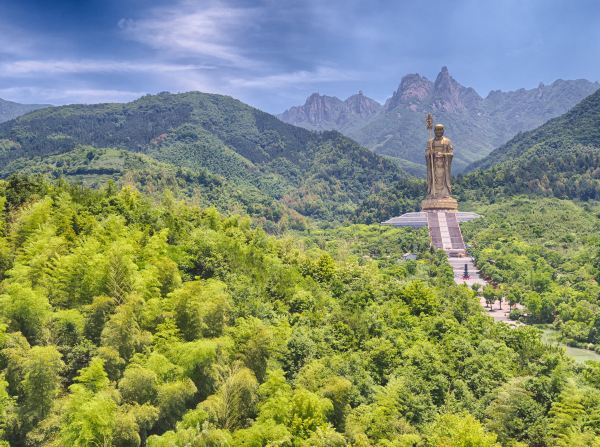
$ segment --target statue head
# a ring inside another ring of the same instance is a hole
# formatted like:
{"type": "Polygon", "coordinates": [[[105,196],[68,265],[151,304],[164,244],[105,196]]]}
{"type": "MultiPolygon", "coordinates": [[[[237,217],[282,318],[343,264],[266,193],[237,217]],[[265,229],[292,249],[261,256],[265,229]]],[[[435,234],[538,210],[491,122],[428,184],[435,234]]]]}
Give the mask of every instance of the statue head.
{"type": "Polygon", "coordinates": [[[434,133],[436,138],[441,138],[444,134],[444,126],[441,124],[436,124],[434,128],[434,133]]]}

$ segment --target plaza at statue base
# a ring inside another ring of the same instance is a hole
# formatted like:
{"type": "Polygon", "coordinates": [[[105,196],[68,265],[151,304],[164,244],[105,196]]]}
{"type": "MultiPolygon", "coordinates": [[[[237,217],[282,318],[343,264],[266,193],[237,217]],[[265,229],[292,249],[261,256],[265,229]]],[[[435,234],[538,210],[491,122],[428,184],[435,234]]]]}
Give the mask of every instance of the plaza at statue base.
{"type": "MultiPolygon", "coordinates": [[[[475,213],[458,211],[458,202],[451,194],[451,166],[454,150],[451,140],[444,136],[444,126],[438,123],[434,129],[435,137],[429,139],[425,151],[425,155],[427,170],[427,194],[422,203],[422,211],[409,213],[389,219],[381,224],[395,226],[428,227],[431,243],[434,247],[446,251],[450,257],[466,257],[466,249],[459,224],[468,221],[482,217],[475,213]]],[[[427,118],[427,127],[431,129],[432,119],[430,114],[427,118]]]]}

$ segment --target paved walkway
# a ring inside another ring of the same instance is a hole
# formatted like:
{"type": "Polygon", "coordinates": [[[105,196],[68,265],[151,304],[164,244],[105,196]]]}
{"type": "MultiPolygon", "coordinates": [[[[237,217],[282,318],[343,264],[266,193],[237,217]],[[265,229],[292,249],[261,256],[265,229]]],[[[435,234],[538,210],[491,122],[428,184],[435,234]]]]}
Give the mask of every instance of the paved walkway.
{"type": "MultiPolygon", "coordinates": [[[[483,287],[488,283],[481,277],[472,257],[468,256],[464,256],[462,257],[449,257],[449,262],[453,269],[454,273],[454,279],[457,284],[466,284],[470,287],[474,284],[479,284],[483,287]],[[465,265],[466,264],[469,275],[469,279],[463,279],[465,265]]],[[[484,298],[480,296],[480,304],[487,310],[489,315],[496,321],[500,321],[508,324],[512,326],[518,326],[523,324],[509,319],[509,306],[505,302],[501,309],[501,304],[498,300],[493,304],[491,310],[487,305],[484,298]]]]}

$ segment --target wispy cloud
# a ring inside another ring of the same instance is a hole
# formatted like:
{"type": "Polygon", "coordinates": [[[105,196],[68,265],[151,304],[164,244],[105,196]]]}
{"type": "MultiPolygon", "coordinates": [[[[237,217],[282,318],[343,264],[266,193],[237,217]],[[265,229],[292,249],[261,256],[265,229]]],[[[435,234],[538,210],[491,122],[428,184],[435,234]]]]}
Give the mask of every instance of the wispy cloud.
{"type": "Polygon", "coordinates": [[[146,92],[109,89],[79,88],[71,89],[64,89],[42,88],[35,86],[25,86],[21,87],[12,87],[0,89],[0,97],[9,98],[17,98],[21,101],[32,103],[49,103],[53,104],[82,103],[115,102],[127,102],[139,98],[146,92]]]}
{"type": "Polygon", "coordinates": [[[21,30],[11,25],[0,22],[0,55],[8,55],[12,57],[18,57],[27,54],[31,51],[33,44],[31,37],[21,30]]]}
{"type": "Polygon", "coordinates": [[[358,74],[351,71],[341,70],[329,67],[318,67],[314,70],[300,70],[292,72],[241,78],[234,78],[229,81],[232,86],[243,88],[270,88],[287,86],[292,85],[307,85],[326,82],[332,82],[354,80],[359,78],[358,74]]]}
{"type": "Polygon", "coordinates": [[[248,8],[236,7],[220,3],[209,3],[186,0],[169,7],[162,7],[151,10],[147,17],[136,19],[124,18],[119,21],[119,26],[127,37],[155,49],[164,51],[173,56],[204,57],[236,66],[250,66],[254,63],[244,55],[241,46],[243,42],[243,30],[248,28],[260,11],[256,8],[248,8]]]}
{"type": "Polygon", "coordinates": [[[196,70],[208,70],[216,68],[210,65],[190,64],[153,63],[129,61],[107,60],[19,60],[0,63],[0,71],[3,76],[48,74],[58,74],[81,73],[152,72],[163,73],[196,70]]]}

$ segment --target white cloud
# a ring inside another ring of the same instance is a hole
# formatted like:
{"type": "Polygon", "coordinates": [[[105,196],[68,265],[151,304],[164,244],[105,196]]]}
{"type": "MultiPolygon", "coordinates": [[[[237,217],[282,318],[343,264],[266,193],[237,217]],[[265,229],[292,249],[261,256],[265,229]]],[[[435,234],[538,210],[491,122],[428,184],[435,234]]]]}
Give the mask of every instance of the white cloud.
{"type": "Polygon", "coordinates": [[[119,25],[127,37],[137,41],[155,49],[163,51],[169,56],[205,57],[235,66],[253,66],[254,62],[246,58],[242,53],[240,46],[243,41],[244,29],[248,29],[258,14],[259,10],[255,8],[245,8],[235,7],[219,3],[198,2],[190,0],[184,0],[174,6],[157,8],[151,11],[148,17],[139,19],[124,18],[119,21],[119,25]]]}
{"type": "Polygon", "coordinates": [[[344,71],[329,67],[319,67],[313,71],[302,70],[285,73],[273,74],[270,75],[231,79],[230,82],[234,87],[249,88],[270,88],[287,86],[292,85],[303,85],[326,82],[332,82],[354,80],[359,78],[358,74],[352,71],[344,71]]]}
{"type": "Polygon", "coordinates": [[[120,90],[87,88],[73,89],[61,89],[41,88],[34,86],[25,86],[23,87],[12,87],[0,89],[0,97],[20,102],[60,104],[81,103],[122,102],[129,102],[142,96],[147,92],[120,90]]]}
{"type": "Polygon", "coordinates": [[[103,60],[19,60],[8,62],[0,63],[0,73],[4,76],[11,76],[41,74],[95,73],[124,72],[152,72],[163,73],[196,70],[209,70],[215,67],[207,65],[179,64],[159,63],[150,63],[127,61],[103,60]]]}

